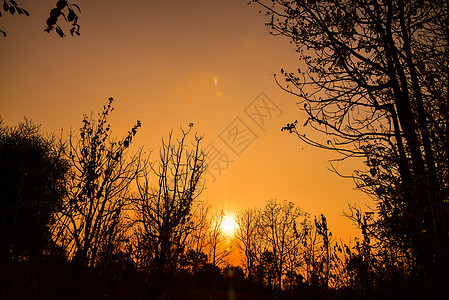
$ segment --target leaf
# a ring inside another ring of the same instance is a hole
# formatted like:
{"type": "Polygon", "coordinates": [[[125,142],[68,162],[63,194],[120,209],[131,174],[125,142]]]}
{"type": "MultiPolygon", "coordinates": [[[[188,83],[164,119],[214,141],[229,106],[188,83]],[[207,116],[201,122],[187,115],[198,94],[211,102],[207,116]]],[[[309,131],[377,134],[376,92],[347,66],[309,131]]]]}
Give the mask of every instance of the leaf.
{"type": "Polygon", "coordinates": [[[17,6],[17,4],[15,0],[10,0],[10,3],[16,6],[17,6]]]}
{"type": "Polygon", "coordinates": [[[55,8],[53,8],[50,12],[50,18],[58,18],[60,16],[61,12],[59,9],[55,8]]]}
{"type": "Polygon", "coordinates": [[[13,15],[15,14],[15,8],[12,6],[10,6],[9,9],[10,14],[13,15]]]}
{"type": "Polygon", "coordinates": [[[46,24],[49,26],[53,26],[55,23],[56,25],[57,19],[55,18],[49,18],[46,20],[46,24]]]}
{"type": "Polygon", "coordinates": [[[30,16],[29,12],[22,8],[22,10],[26,16],[30,16]]]}
{"type": "Polygon", "coordinates": [[[6,32],[2,30],[0,30],[0,34],[1,32],[4,36],[5,38],[7,36],[6,32]]]}
{"type": "Polygon", "coordinates": [[[59,10],[60,10],[64,9],[66,5],[66,1],[64,0],[59,0],[56,5],[59,10]]]}
{"type": "Polygon", "coordinates": [[[64,36],[64,34],[61,28],[60,27],[56,27],[56,31],[61,38],[65,37],[64,36]]]}
{"type": "Polygon", "coordinates": [[[75,19],[76,15],[73,10],[70,10],[68,15],[67,18],[68,21],[71,22],[75,19]]]}
{"type": "Polygon", "coordinates": [[[373,176],[373,177],[377,174],[377,170],[375,168],[371,168],[370,171],[371,176],[373,176]]]}
{"type": "Polygon", "coordinates": [[[72,6],[75,6],[79,11],[80,12],[81,12],[80,7],[76,4],[73,3],[72,6]]]}
{"type": "Polygon", "coordinates": [[[8,3],[5,2],[7,1],[4,1],[3,6],[4,11],[7,12],[9,11],[9,7],[8,3]]]}

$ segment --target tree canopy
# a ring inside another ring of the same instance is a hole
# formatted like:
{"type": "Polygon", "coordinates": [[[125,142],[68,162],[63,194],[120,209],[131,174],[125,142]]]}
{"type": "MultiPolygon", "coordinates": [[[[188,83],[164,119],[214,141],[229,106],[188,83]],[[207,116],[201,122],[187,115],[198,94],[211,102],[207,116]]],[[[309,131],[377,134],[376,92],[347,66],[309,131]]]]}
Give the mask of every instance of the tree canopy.
{"type": "Polygon", "coordinates": [[[356,1],[317,0],[313,1],[255,1],[263,7],[269,18],[268,24],[273,34],[288,37],[295,46],[302,63],[300,68],[293,72],[281,69],[284,84],[276,77],[278,84],[286,91],[298,97],[308,117],[303,123],[324,134],[324,140],[313,140],[302,133],[297,121],[288,124],[282,129],[295,134],[306,143],[339,152],[344,157],[364,157],[366,165],[354,174],[357,187],[371,195],[377,204],[373,218],[354,217],[363,231],[381,246],[385,246],[400,256],[408,257],[407,265],[412,265],[412,273],[427,280],[430,285],[447,276],[449,247],[448,230],[449,141],[448,88],[449,67],[448,62],[448,1],[415,0],[411,1],[393,0],[356,1]]]}
{"type": "Polygon", "coordinates": [[[0,244],[3,253],[16,260],[20,256],[39,255],[48,244],[51,236],[48,228],[54,221],[53,214],[60,209],[63,198],[66,194],[66,181],[69,168],[67,161],[61,156],[63,148],[57,142],[54,136],[45,137],[41,131],[39,125],[34,125],[30,120],[26,120],[13,127],[0,125],[0,229],[1,233],[0,244]]]}

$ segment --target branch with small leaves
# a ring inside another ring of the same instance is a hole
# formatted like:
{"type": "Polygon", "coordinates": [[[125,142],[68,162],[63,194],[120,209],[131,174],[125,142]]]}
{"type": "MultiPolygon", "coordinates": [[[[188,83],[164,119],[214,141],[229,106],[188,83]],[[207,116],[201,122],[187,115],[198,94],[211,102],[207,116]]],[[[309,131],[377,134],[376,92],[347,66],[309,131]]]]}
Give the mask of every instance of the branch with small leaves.
{"type": "Polygon", "coordinates": [[[59,17],[62,16],[66,22],[71,22],[71,27],[70,32],[72,36],[75,34],[79,36],[80,34],[79,32],[80,26],[78,23],[78,15],[76,11],[81,12],[79,6],[73,3],[69,3],[68,1],[64,0],[57,0],[56,7],[51,10],[49,18],[46,21],[47,26],[45,30],[48,33],[54,29],[61,38],[65,36],[64,32],[61,27],[57,24],[59,17]]]}
{"type": "MultiPolygon", "coordinates": [[[[17,12],[20,15],[24,14],[24,15],[28,16],[30,15],[28,11],[23,8],[19,7],[16,1],[12,0],[4,0],[3,3],[3,8],[4,12],[13,15],[17,12]]],[[[3,34],[4,38],[7,35],[5,31],[1,30],[0,29],[0,33],[3,34]]],[[[0,17],[2,17],[2,13],[0,9],[0,17]]]]}

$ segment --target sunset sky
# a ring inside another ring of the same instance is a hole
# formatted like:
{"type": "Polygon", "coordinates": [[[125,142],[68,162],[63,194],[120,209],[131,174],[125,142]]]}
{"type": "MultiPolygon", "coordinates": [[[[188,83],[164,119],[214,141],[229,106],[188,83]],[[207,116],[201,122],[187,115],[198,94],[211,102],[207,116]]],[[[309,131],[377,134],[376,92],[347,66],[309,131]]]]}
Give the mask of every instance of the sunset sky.
{"type": "MultiPolygon", "coordinates": [[[[304,114],[297,109],[296,98],[282,91],[276,84],[273,77],[282,68],[293,71],[300,65],[293,45],[285,38],[271,36],[257,5],[247,5],[248,0],[136,1],[94,0],[75,1],[82,9],[79,20],[81,37],[71,37],[67,26],[63,27],[68,36],[62,39],[54,32],[48,34],[43,31],[46,19],[57,0],[19,0],[18,4],[28,10],[32,16],[2,14],[0,28],[9,34],[6,38],[0,37],[0,114],[7,125],[15,125],[25,116],[42,125],[45,132],[53,132],[67,136],[71,128],[77,130],[81,125],[82,115],[91,111],[99,112],[110,96],[116,100],[111,120],[114,135],[121,137],[139,120],[143,123],[133,143],[158,151],[162,139],[172,129],[177,132],[181,126],[187,129],[190,122],[194,123],[194,130],[205,135],[203,146],[215,147],[232,162],[221,174],[212,169],[213,174],[206,174],[206,189],[201,197],[215,207],[232,213],[244,208],[262,207],[267,199],[289,200],[293,202],[312,215],[325,213],[332,233],[346,241],[355,234],[352,223],[342,215],[348,203],[364,205],[368,196],[355,190],[353,180],[341,178],[328,170],[328,160],[337,157],[335,153],[313,148],[302,143],[295,136],[280,131],[281,127],[297,119],[300,125],[305,121],[304,114]],[[233,130],[245,131],[244,135],[231,141],[229,134],[233,130]],[[257,109],[266,116],[261,119],[253,114],[257,109]]],[[[340,170],[347,175],[360,165],[349,162],[340,165],[340,170]]]]}

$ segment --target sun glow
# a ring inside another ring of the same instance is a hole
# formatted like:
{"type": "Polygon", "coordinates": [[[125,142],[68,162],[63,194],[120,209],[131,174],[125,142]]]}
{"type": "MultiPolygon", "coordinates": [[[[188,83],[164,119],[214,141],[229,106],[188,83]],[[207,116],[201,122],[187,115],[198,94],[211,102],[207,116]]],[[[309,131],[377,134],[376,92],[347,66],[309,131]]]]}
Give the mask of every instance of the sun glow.
{"type": "Polygon", "coordinates": [[[225,215],[221,224],[221,228],[226,234],[230,236],[234,235],[234,232],[236,227],[236,223],[233,215],[225,215]]]}

